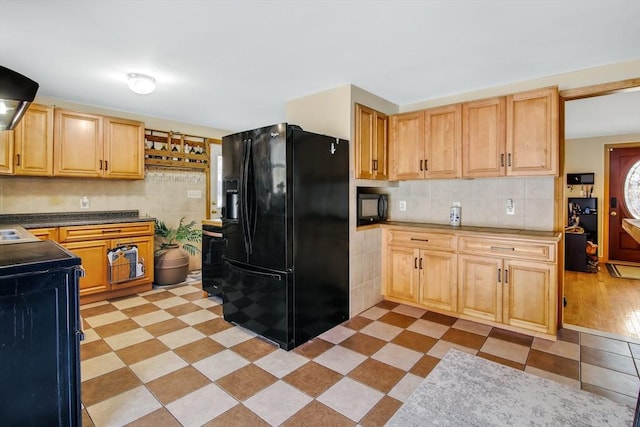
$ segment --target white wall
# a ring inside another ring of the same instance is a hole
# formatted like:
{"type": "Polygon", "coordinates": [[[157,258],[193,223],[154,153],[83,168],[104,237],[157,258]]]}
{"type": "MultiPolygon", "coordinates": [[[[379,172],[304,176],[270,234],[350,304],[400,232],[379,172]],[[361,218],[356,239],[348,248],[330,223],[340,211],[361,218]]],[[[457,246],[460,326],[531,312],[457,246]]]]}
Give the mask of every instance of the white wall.
{"type": "Polygon", "coordinates": [[[349,205],[350,215],[350,317],[354,316],[382,300],[381,279],[381,230],[356,231],[355,202],[356,189],[353,135],[353,126],[354,102],[362,103],[387,114],[397,113],[398,109],[396,105],[352,85],[347,85],[288,102],[286,110],[288,122],[300,125],[303,129],[346,139],[350,141],[349,153],[350,159],[349,163],[350,191],[349,205]]]}
{"type": "Polygon", "coordinates": [[[225,135],[232,133],[231,131],[195,125],[163,119],[161,118],[145,116],[128,112],[124,112],[103,108],[103,107],[79,104],[60,99],[37,96],[34,102],[39,104],[48,105],[75,111],[129,119],[134,120],[143,121],[147,129],[178,132],[186,134],[211,138],[220,139],[225,135]]]}
{"type": "MultiPolygon", "coordinates": [[[[605,235],[603,226],[604,220],[602,213],[603,212],[604,194],[605,190],[604,185],[605,180],[604,173],[604,165],[605,145],[610,144],[618,144],[634,142],[640,142],[640,132],[639,134],[617,135],[587,138],[571,139],[565,141],[565,176],[569,173],[594,173],[594,182],[593,197],[598,199],[598,208],[600,212],[598,216],[598,227],[599,245],[598,252],[600,256],[602,255],[603,239],[605,235]]],[[[581,186],[575,186],[571,189],[564,185],[563,198],[566,207],[568,197],[580,197],[581,186]]]]}
{"type": "MultiPolygon", "coordinates": [[[[350,199],[351,222],[350,227],[350,263],[352,272],[351,277],[350,290],[351,316],[354,316],[381,301],[383,292],[382,287],[381,269],[382,249],[382,234],[380,229],[373,229],[361,231],[357,231],[356,214],[356,186],[397,187],[397,183],[355,179],[355,148],[353,143],[351,148],[350,199]]],[[[395,114],[399,111],[398,106],[358,87],[351,85],[350,118],[354,117],[355,111],[355,103],[362,104],[388,115],[395,114]]],[[[353,141],[355,130],[355,121],[351,119],[351,138],[353,141]]]]}
{"type": "Polygon", "coordinates": [[[289,101],[286,106],[286,119],[288,123],[301,126],[304,130],[316,133],[328,135],[348,140],[351,140],[350,91],[351,85],[346,85],[297,99],[289,101]]]}
{"type": "Polygon", "coordinates": [[[636,78],[640,75],[640,59],[620,63],[612,64],[571,72],[554,75],[528,81],[512,82],[496,87],[484,88],[471,92],[455,94],[449,96],[401,106],[400,111],[405,112],[449,104],[505,95],[551,86],[558,86],[560,90],[572,89],[586,86],[622,80],[636,78]]]}

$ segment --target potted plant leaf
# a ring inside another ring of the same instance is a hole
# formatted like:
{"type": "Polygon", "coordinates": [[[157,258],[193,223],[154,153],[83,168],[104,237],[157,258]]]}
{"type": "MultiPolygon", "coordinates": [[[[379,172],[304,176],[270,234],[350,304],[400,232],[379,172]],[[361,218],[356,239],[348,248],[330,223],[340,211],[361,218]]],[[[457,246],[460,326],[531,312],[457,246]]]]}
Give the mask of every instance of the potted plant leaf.
{"type": "Polygon", "coordinates": [[[177,227],[168,226],[162,221],[155,219],[155,235],[159,244],[155,252],[154,267],[155,285],[168,285],[180,283],[186,280],[189,268],[189,255],[195,255],[200,252],[199,247],[194,244],[202,241],[201,230],[197,229],[195,220],[185,224],[185,217],[182,216],[177,227]]]}

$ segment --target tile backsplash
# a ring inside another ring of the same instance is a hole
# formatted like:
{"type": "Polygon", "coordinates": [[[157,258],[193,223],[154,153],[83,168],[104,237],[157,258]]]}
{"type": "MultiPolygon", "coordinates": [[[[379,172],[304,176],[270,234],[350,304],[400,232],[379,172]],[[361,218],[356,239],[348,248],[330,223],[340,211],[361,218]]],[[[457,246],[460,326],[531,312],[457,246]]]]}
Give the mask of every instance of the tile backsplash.
{"type": "MultiPolygon", "coordinates": [[[[79,179],[71,178],[7,177],[0,178],[0,214],[19,213],[72,212],[83,211],[80,204],[82,196],[88,196],[88,211],[138,210],[141,216],[155,217],[171,225],[176,225],[183,215],[187,221],[195,220],[199,224],[201,220],[206,218],[206,174],[201,171],[191,171],[150,169],[146,172],[144,180],[79,179]],[[188,190],[200,191],[201,198],[187,198],[188,190]]],[[[200,255],[191,257],[190,269],[200,269],[200,255]]]]}
{"type": "Polygon", "coordinates": [[[384,188],[384,192],[389,194],[389,221],[410,221],[448,224],[450,208],[453,202],[461,202],[461,225],[553,231],[554,207],[554,177],[538,177],[516,178],[497,178],[409,181],[400,182],[397,187],[384,188]],[[507,215],[505,206],[510,198],[513,202],[514,215],[507,215]],[[406,201],[406,211],[400,211],[400,201],[406,201]]]}

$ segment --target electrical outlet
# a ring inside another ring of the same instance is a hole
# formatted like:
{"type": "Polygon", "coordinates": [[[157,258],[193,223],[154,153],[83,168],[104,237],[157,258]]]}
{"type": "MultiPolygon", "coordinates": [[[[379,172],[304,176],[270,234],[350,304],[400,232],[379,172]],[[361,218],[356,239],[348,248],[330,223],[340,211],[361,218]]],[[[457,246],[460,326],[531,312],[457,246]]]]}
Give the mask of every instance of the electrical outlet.
{"type": "Polygon", "coordinates": [[[399,203],[399,210],[402,211],[406,211],[406,201],[404,200],[400,200],[399,203]]]}
{"type": "Polygon", "coordinates": [[[505,210],[507,215],[514,215],[515,213],[515,206],[513,200],[514,199],[507,199],[506,203],[505,204],[505,210]]]}
{"type": "Polygon", "coordinates": [[[201,190],[187,190],[187,198],[194,199],[198,199],[202,198],[201,190]]]}
{"type": "Polygon", "coordinates": [[[80,199],[80,209],[85,210],[89,209],[90,205],[89,199],[88,196],[82,196],[80,199]]]}

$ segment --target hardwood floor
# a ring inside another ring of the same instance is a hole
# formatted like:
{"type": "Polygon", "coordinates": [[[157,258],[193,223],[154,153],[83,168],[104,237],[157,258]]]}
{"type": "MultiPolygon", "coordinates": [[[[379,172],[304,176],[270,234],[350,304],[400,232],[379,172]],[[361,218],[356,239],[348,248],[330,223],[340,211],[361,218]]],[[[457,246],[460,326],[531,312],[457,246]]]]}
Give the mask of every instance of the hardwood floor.
{"type": "Polygon", "coordinates": [[[640,280],[631,280],[611,277],[607,270],[606,265],[600,263],[600,270],[596,273],[585,273],[569,271],[565,271],[565,295],[567,303],[564,309],[564,323],[568,324],[640,340],[640,280]]]}

